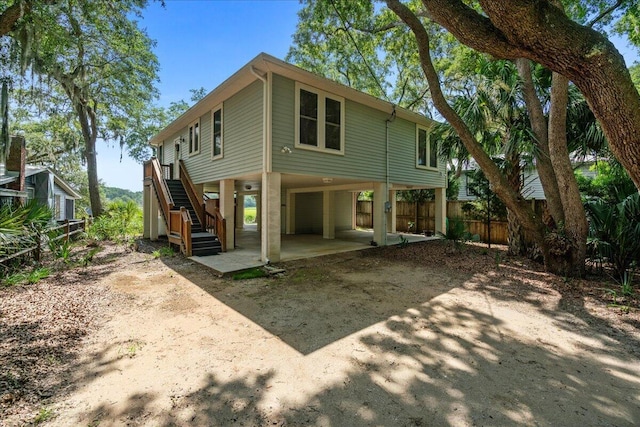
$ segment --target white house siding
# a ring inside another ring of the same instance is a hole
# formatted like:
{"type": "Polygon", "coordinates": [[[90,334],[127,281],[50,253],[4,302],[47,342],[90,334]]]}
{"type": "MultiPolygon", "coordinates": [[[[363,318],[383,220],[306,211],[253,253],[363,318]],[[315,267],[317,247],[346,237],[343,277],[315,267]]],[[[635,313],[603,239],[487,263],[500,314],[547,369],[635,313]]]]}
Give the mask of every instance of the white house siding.
{"type": "MultiPolygon", "coordinates": [[[[390,117],[391,111],[385,112],[345,99],[345,140],[344,155],[321,152],[295,148],[295,81],[275,74],[273,78],[272,101],[273,108],[272,119],[272,158],[273,170],[277,172],[349,178],[377,181],[384,181],[386,177],[386,120],[390,117]],[[282,153],[284,145],[291,149],[291,153],[282,153]]],[[[416,125],[403,119],[397,119],[390,124],[390,174],[392,182],[424,186],[445,186],[445,180],[438,171],[428,171],[416,168],[416,125]]]]}
{"type": "Polygon", "coordinates": [[[188,150],[188,128],[186,127],[171,139],[181,136],[185,139],[181,149],[181,156],[185,163],[191,179],[195,184],[199,184],[261,171],[262,167],[263,95],[263,89],[262,82],[257,80],[230,98],[223,102],[223,157],[212,161],[212,129],[211,110],[200,117],[200,153],[189,155],[188,150]]]}

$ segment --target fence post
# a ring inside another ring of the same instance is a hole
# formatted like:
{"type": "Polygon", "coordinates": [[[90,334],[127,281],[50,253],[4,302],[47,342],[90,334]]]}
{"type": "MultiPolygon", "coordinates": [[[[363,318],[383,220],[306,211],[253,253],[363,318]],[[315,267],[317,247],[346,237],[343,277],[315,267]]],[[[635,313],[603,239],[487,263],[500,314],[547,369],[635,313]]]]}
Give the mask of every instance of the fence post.
{"type": "Polygon", "coordinates": [[[64,228],[66,236],[65,237],[65,242],[67,242],[69,241],[69,237],[70,229],[69,221],[67,218],[65,221],[65,228],[64,228]]]}

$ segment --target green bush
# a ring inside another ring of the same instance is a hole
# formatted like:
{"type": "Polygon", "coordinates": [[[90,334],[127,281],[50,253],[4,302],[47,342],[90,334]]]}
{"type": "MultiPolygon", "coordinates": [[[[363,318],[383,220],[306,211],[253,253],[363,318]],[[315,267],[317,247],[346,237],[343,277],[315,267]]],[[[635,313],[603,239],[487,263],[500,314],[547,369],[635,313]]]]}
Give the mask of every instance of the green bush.
{"type": "Polygon", "coordinates": [[[100,240],[110,240],[118,242],[125,242],[134,237],[141,234],[143,229],[142,212],[136,203],[132,200],[126,201],[117,200],[110,204],[104,214],[94,220],[87,233],[89,238],[100,240]]]}
{"type": "Polygon", "coordinates": [[[601,200],[588,202],[585,207],[589,220],[589,229],[588,244],[589,256],[593,259],[608,261],[612,266],[620,282],[625,281],[625,276],[630,267],[640,259],[640,193],[634,193],[619,203],[613,204],[601,200]]]}

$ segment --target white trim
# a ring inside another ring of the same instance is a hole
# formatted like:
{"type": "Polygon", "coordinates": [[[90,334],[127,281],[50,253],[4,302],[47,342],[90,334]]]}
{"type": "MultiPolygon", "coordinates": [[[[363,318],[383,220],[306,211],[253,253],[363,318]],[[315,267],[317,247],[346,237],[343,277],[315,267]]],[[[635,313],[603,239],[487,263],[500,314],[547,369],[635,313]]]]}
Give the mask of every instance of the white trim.
{"type": "Polygon", "coordinates": [[[296,81],[295,88],[295,147],[296,148],[338,155],[344,155],[345,151],[345,99],[341,97],[304,84],[296,81]],[[300,91],[303,90],[317,95],[317,115],[316,119],[317,127],[317,146],[313,146],[300,143],[300,91]],[[326,137],[325,133],[326,117],[326,98],[340,103],[340,150],[331,149],[326,147],[326,137]]]}
{"type": "Polygon", "coordinates": [[[431,166],[428,164],[430,160],[431,156],[431,142],[429,130],[427,127],[416,124],[416,138],[415,142],[416,152],[416,168],[426,170],[434,171],[438,171],[439,161],[436,153],[436,166],[431,166]],[[424,165],[419,164],[420,155],[419,148],[419,137],[420,130],[424,131],[426,135],[426,145],[425,160],[426,164],[424,165]]]}
{"type": "Polygon", "coordinates": [[[222,103],[215,107],[211,111],[211,159],[214,160],[220,159],[224,157],[224,114],[223,105],[222,103]],[[215,129],[215,125],[214,114],[218,111],[220,111],[220,126],[221,124],[220,133],[221,144],[220,149],[220,154],[214,154],[215,144],[215,135],[214,131],[215,129]]]}
{"type": "Polygon", "coordinates": [[[190,123],[187,128],[188,132],[187,139],[188,146],[189,156],[196,155],[200,153],[201,145],[202,143],[200,117],[190,123]],[[194,149],[195,143],[194,144],[197,135],[197,149],[194,149]],[[197,127],[197,133],[195,131],[197,127]]]}

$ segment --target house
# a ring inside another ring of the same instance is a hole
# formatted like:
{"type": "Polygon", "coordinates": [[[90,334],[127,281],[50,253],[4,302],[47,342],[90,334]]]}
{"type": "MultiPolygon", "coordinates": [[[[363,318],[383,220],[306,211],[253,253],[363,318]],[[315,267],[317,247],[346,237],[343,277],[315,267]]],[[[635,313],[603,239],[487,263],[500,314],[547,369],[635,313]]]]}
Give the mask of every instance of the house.
{"type": "Polygon", "coordinates": [[[54,212],[54,219],[59,221],[75,219],[75,200],[80,199],[81,195],[50,169],[46,167],[25,164],[25,142],[23,137],[12,137],[10,149],[6,164],[0,163],[0,205],[12,203],[17,199],[21,199],[25,201],[36,200],[41,204],[49,207],[54,212]]]}
{"type": "MultiPolygon", "coordinates": [[[[543,188],[536,168],[528,168],[523,171],[521,178],[522,184],[522,188],[521,192],[525,199],[530,200],[546,200],[543,188]]],[[[476,200],[476,196],[470,191],[470,182],[473,178],[467,173],[476,169],[477,165],[472,161],[470,168],[462,171],[459,178],[459,187],[457,200],[462,201],[471,201],[476,200]]],[[[583,176],[593,178],[597,174],[590,168],[593,162],[589,161],[587,162],[574,162],[575,166],[575,170],[580,172],[583,176]]]]}
{"type": "Polygon", "coordinates": [[[261,53],[150,140],[150,144],[156,149],[156,157],[145,165],[144,210],[145,237],[155,238],[164,233],[190,255],[190,227],[195,227],[197,235],[212,230],[228,250],[234,249],[234,229],[242,226],[242,201],[245,195],[256,195],[262,260],[279,261],[282,234],[320,233],[325,239],[335,239],[336,231],[355,229],[355,202],[359,191],[374,190],[374,222],[373,239],[377,245],[387,245],[387,232],[395,231],[395,192],[399,190],[429,188],[435,189],[437,206],[436,230],[444,231],[446,202],[445,197],[446,176],[445,163],[438,158],[429,138],[432,120],[309,72],[265,54],[261,53]],[[218,193],[218,201],[207,199],[204,194],[218,193]]]}

